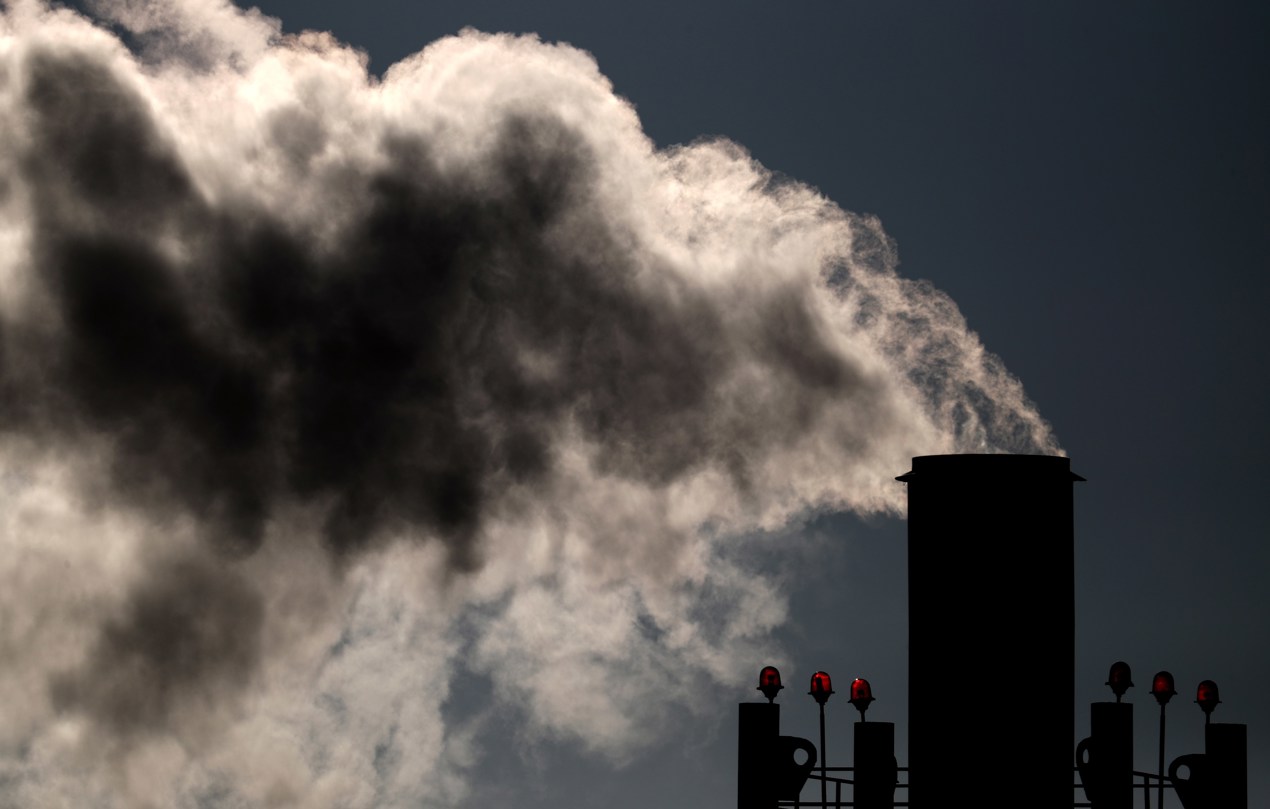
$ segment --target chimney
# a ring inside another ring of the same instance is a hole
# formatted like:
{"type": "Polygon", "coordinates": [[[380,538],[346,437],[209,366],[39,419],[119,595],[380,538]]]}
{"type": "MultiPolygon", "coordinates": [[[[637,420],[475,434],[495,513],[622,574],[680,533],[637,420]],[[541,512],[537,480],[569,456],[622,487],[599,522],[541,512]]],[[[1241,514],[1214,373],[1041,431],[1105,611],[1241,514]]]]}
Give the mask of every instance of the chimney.
{"type": "Polygon", "coordinates": [[[1043,455],[923,455],[912,459],[912,470],[896,479],[907,483],[909,592],[909,798],[918,809],[962,803],[987,808],[1070,809],[1073,800],[1074,672],[1074,624],[1073,482],[1085,479],[1071,472],[1069,458],[1043,455]]]}

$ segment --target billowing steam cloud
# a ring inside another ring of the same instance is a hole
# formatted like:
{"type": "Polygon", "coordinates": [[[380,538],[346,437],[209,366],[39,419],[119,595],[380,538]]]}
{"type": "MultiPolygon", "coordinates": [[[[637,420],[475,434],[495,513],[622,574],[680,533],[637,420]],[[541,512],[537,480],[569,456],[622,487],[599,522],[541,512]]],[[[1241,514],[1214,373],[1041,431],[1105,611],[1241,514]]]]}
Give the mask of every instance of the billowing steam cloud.
{"type": "Polygon", "coordinates": [[[958,451],[1054,452],[1050,430],[940,292],[896,276],[893,247],[875,220],[846,213],[808,187],[775,179],[735,144],[718,140],[657,151],[586,52],[532,38],[466,32],[433,44],[373,79],[362,55],[321,34],[281,35],[277,22],[214,0],[101,1],[96,22],[33,2],[10,2],[0,20],[0,698],[0,805],[442,807],[462,803],[481,750],[482,714],[448,704],[457,677],[478,677],[497,706],[516,706],[525,737],[562,739],[620,763],[696,707],[690,684],[748,678],[757,652],[786,615],[780,585],[730,550],[815,511],[899,512],[903,490],[891,480],[914,455],[958,451]]]}

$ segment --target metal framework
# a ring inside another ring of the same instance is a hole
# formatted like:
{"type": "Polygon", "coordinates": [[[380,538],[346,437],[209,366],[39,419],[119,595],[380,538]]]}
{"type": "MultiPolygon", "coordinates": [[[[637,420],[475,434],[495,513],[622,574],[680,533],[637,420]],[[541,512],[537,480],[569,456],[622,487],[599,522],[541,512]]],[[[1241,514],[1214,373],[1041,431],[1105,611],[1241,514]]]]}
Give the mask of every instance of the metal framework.
{"type": "MultiPolygon", "coordinates": [[[[843,800],[842,791],[843,785],[854,786],[854,779],[832,776],[824,776],[824,781],[834,785],[834,800],[823,803],[816,801],[806,801],[799,799],[777,801],[777,807],[793,807],[793,809],[840,809],[844,807],[853,807],[857,804],[851,800],[843,800]]],[[[854,774],[855,767],[826,767],[824,772],[854,774]]],[[[896,807],[909,807],[908,801],[894,800],[889,805],[896,807]]],[[[896,782],[895,789],[900,790],[907,790],[908,786],[907,782],[896,782]]],[[[813,772],[807,780],[820,780],[822,777],[819,772],[813,772]]],[[[908,772],[908,767],[898,767],[898,771],[906,776],[908,772]]]]}

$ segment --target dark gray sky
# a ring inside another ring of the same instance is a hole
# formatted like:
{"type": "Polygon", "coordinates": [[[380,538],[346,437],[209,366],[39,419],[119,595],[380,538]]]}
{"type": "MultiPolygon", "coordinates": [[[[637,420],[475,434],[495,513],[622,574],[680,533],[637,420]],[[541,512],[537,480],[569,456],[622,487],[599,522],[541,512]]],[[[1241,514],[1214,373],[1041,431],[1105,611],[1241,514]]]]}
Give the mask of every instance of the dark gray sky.
{"type": "MultiPolygon", "coordinates": [[[[613,3],[365,0],[355,4],[270,0],[258,6],[290,32],[320,29],[368,53],[373,73],[466,26],[489,32],[530,33],[588,50],[660,148],[720,135],[744,146],[763,166],[818,189],[848,212],[876,215],[897,246],[901,276],[928,280],[956,301],[971,328],[1019,379],[1085,482],[1076,488],[1076,739],[1088,734],[1088,703],[1110,697],[1103,684],[1111,663],[1122,658],[1134,668],[1138,769],[1155,769],[1154,703],[1146,692],[1156,669],[1173,671],[1181,693],[1170,710],[1170,756],[1201,750],[1202,715],[1191,702],[1200,679],[1216,680],[1224,701],[1214,718],[1249,725],[1249,806],[1270,805],[1270,599],[1265,588],[1270,574],[1269,413],[1270,285],[1270,7],[1250,1],[1207,5],[1167,2],[1031,4],[988,2],[613,3]]],[[[774,636],[788,654],[783,733],[813,737],[815,704],[801,693],[810,673],[824,668],[842,689],[856,675],[871,679],[878,701],[869,716],[896,722],[903,765],[906,675],[904,522],[829,515],[791,531],[773,569],[800,571],[789,619],[774,636]]],[[[472,805],[500,802],[525,807],[729,806],[735,791],[735,703],[753,692],[718,693],[702,698],[720,709],[618,767],[567,739],[518,749],[513,713],[498,714],[486,728],[472,805]]],[[[1041,672],[1007,683],[963,660],[949,662],[950,700],[968,677],[991,688],[978,715],[1024,711],[1029,701],[1058,698],[1041,672]]],[[[451,704],[479,703],[488,682],[459,683],[451,704]]],[[[829,730],[830,761],[846,755],[846,695],[839,707],[843,743],[829,730]]]]}

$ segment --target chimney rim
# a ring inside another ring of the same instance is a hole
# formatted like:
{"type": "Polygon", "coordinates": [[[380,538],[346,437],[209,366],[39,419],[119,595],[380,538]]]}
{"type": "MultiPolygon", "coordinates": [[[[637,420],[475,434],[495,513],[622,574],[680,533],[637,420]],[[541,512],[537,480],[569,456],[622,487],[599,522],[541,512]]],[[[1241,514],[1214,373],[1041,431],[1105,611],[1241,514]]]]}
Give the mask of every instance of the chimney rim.
{"type": "Polygon", "coordinates": [[[920,473],[924,479],[944,479],[970,475],[976,477],[1014,476],[1020,474],[1049,476],[1075,482],[1085,482],[1086,478],[1070,470],[1070,457],[1062,455],[994,453],[953,453],[932,455],[912,456],[912,471],[896,477],[897,481],[908,483],[915,479],[920,473]]]}

